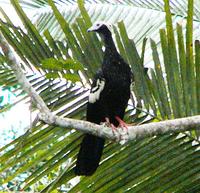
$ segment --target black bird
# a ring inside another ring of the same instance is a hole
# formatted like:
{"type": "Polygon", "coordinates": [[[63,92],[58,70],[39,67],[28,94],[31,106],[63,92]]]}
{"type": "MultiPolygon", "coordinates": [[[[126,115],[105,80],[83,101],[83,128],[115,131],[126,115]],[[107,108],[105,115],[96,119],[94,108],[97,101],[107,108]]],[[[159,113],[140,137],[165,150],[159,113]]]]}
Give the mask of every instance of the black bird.
{"type": "MultiPolygon", "coordinates": [[[[118,52],[113,41],[111,32],[110,27],[112,27],[107,24],[102,22],[96,22],[92,27],[88,29],[88,32],[95,31],[93,32],[98,32],[103,39],[105,46],[104,57],[102,65],[100,70],[96,74],[94,78],[89,97],[87,108],[87,120],[94,123],[99,124],[106,121],[113,127],[122,126],[126,126],[122,120],[130,97],[130,92],[131,78],[132,74],[129,66],[123,59],[118,52]]],[[[96,170],[99,165],[100,160],[102,153],[105,141],[105,139],[88,134],[86,134],[81,144],[80,150],[78,156],[76,165],[74,170],[76,175],[82,175],[89,176],[93,174],[96,170]]]]}

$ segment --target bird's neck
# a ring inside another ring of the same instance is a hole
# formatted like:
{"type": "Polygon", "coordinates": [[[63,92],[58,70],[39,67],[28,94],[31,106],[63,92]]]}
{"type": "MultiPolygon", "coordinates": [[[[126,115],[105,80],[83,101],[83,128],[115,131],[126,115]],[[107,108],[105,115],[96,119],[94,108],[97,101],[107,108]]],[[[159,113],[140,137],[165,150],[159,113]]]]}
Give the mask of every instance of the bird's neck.
{"type": "Polygon", "coordinates": [[[117,52],[117,50],[115,46],[114,42],[112,38],[112,35],[110,34],[105,34],[104,37],[105,51],[105,55],[107,53],[111,54],[109,53],[113,53],[117,52]]]}
{"type": "Polygon", "coordinates": [[[113,40],[111,35],[108,35],[104,36],[104,44],[105,46],[104,57],[102,65],[102,70],[105,77],[107,77],[107,79],[113,79],[112,73],[110,72],[114,72],[118,71],[119,67],[120,67],[119,62],[120,56],[116,48],[113,40]]]}

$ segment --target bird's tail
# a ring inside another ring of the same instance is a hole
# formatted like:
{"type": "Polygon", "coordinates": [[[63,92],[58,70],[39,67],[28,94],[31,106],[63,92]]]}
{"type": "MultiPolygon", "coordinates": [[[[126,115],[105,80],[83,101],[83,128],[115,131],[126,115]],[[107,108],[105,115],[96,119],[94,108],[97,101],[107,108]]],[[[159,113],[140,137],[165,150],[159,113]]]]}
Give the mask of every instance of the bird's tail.
{"type": "Polygon", "coordinates": [[[75,169],[74,170],[75,174],[78,175],[82,175],[89,176],[93,174],[96,170],[99,165],[105,141],[105,139],[88,134],[86,134],[83,139],[78,155],[75,169]]]}

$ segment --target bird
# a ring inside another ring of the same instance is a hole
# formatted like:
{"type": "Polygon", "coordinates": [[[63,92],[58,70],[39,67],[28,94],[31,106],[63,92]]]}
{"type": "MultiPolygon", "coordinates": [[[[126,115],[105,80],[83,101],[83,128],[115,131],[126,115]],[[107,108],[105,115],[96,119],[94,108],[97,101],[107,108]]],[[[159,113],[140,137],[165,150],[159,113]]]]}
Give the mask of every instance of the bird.
{"type": "MultiPolygon", "coordinates": [[[[87,121],[98,124],[105,122],[109,124],[113,128],[117,128],[118,126],[127,127],[123,119],[128,103],[130,96],[130,88],[133,76],[130,66],[129,66],[118,52],[112,37],[112,26],[105,22],[100,21],[93,24],[87,31],[90,32],[97,32],[103,40],[105,48],[103,55],[103,60],[102,64],[100,68],[95,75],[93,79],[88,100],[87,107],[86,117],[87,121]]],[[[105,139],[100,137],[89,134],[85,134],[80,146],[80,149],[77,158],[76,164],[74,170],[75,174],[81,176],[90,176],[94,174],[97,169],[99,165],[105,143],[105,139]]]]}

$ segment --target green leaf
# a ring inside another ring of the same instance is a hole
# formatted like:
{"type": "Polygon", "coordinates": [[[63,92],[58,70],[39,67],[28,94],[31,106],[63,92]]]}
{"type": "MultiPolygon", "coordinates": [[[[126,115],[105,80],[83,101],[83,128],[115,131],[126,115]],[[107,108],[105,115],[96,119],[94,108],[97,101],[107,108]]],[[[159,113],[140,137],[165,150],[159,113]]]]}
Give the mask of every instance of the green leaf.
{"type": "MultiPolygon", "coordinates": [[[[162,1],[157,0],[147,1],[120,1],[116,5],[114,0],[84,1],[76,1],[61,1],[43,0],[24,1],[11,0],[24,25],[24,28],[16,27],[4,12],[5,20],[0,20],[0,28],[1,32],[19,57],[17,57],[22,68],[32,86],[37,91],[54,114],[59,116],[85,120],[89,87],[92,77],[103,62],[103,45],[96,33],[87,33],[87,29],[94,22],[98,20],[109,21],[115,24],[113,37],[119,51],[126,61],[132,68],[135,80],[132,92],[132,96],[124,120],[138,124],[194,114],[198,113],[200,108],[200,67],[200,50],[199,41],[195,40],[195,49],[191,48],[191,44],[198,34],[199,14],[197,2],[189,1],[187,18],[179,18],[186,15],[187,2],[165,0],[165,7],[162,1]],[[21,7],[21,3],[36,11],[34,18],[34,23],[26,16],[25,12],[21,7]],[[144,66],[154,63],[154,68],[144,72],[144,66]],[[144,37],[151,37],[150,44],[144,37]],[[163,11],[164,7],[166,14],[166,23],[163,11]],[[183,24],[187,20],[187,27],[183,24]],[[186,29],[186,36],[182,35],[186,29]],[[194,27],[192,23],[195,18],[194,27]]],[[[66,187],[74,178],[73,168],[82,138],[80,133],[64,128],[59,128],[39,122],[24,134],[9,144],[1,148],[0,165],[1,174],[6,181],[12,181],[24,173],[29,175],[25,180],[25,188],[32,187],[38,187],[42,183],[43,192],[52,191],[60,191],[61,187],[67,188],[69,192],[143,192],[147,191],[152,192],[200,192],[199,173],[200,169],[198,133],[194,131],[190,133],[172,134],[156,136],[138,141],[132,141],[123,146],[109,141],[106,142],[100,165],[94,175],[89,177],[81,177],[77,184],[70,187],[66,187]]],[[[14,74],[10,67],[9,59],[0,52],[0,83],[5,86],[17,84],[14,74]]],[[[17,99],[25,102],[29,101],[27,97],[17,99]]],[[[23,93],[17,86],[15,92],[23,93]]]]}
{"type": "Polygon", "coordinates": [[[42,67],[49,70],[55,70],[59,71],[66,70],[82,70],[84,69],[81,63],[75,60],[71,59],[65,59],[67,60],[61,59],[49,58],[42,61],[42,67]]]}
{"type": "Polygon", "coordinates": [[[64,74],[63,77],[68,80],[73,82],[73,83],[81,81],[80,80],[80,79],[79,75],[75,74],[64,74]]]}

